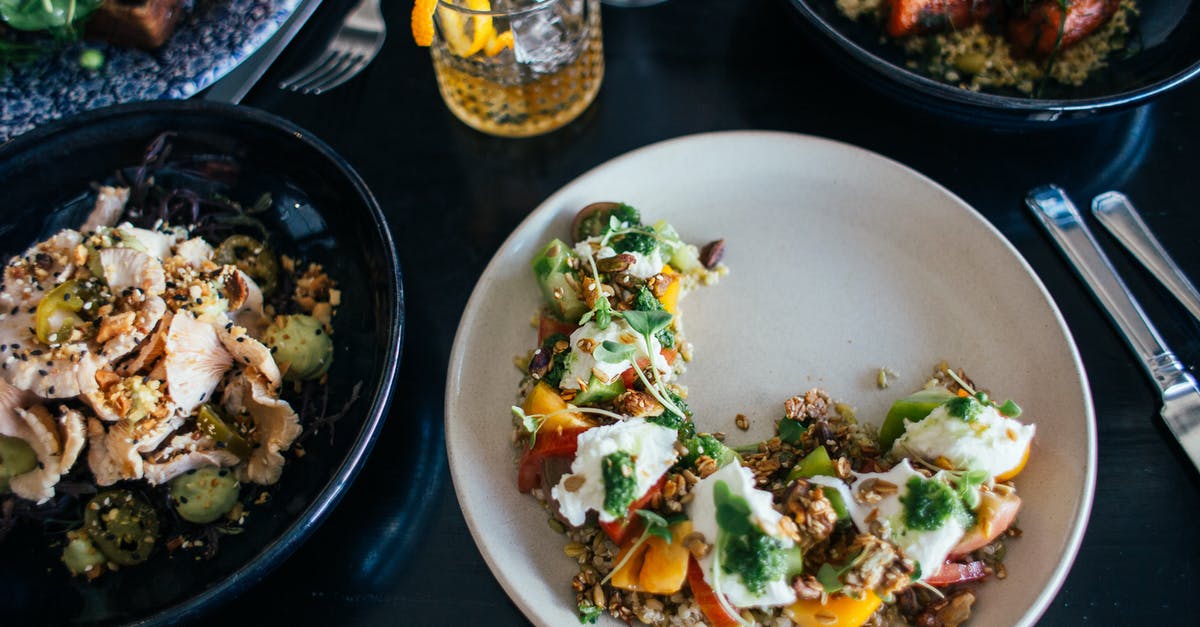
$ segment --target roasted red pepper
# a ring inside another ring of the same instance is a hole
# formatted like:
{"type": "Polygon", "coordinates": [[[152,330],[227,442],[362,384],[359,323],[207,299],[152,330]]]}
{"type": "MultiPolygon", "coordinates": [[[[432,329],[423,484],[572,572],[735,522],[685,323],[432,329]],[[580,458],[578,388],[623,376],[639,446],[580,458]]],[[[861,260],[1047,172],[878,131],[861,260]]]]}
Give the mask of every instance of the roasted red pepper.
{"type": "Polygon", "coordinates": [[[604,532],[618,545],[624,545],[629,540],[642,533],[644,529],[644,521],[634,513],[639,509],[645,509],[647,504],[653,499],[655,495],[660,493],[665,482],[665,474],[643,495],[632,503],[624,517],[610,522],[603,522],[599,523],[604,532]]]}

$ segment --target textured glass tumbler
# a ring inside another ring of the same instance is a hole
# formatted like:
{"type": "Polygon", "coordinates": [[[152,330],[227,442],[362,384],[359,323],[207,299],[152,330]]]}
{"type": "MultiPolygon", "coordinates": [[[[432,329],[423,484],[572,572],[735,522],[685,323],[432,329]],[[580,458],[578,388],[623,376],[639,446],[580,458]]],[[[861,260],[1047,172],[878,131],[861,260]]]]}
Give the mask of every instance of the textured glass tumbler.
{"type": "Polygon", "coordinates": [[[441,96],[448,107],[465,124],[488,134],[510,137],[534,136],[555,130],[577,118],[595,98],[602,81],[604,68],[599,0],[510,0],[497,10],[486,0],[442,0],[434,13],[435,33],[431,54],[441,96]]]}

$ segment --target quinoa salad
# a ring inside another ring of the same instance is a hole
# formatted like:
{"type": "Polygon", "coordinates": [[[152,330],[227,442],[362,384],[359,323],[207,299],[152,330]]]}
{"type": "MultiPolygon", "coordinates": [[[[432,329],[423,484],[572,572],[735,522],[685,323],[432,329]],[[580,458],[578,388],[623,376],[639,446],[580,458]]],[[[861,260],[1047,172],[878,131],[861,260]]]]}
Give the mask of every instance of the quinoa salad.
{"type": "Polygon", "coordinates": [[[953,0],[945,3],[926,0],[835,0],[839,11],[852,20],[878,22],[883,38],[895,41],[906,52],[908,67],[937,80],[975,91],[1013,91],[1036,98],[1049,80],[1066,87],[1078,87],[1113,59],[1138,52],[1134,28],[1139,11],[1135,0],[1039,0],[1035,2],[1016,2],[996,0],[953,0]]]}
{"type": "Polygon", "coordinates": [[[176,551],[201,559],[214,556],[221,536],[236,535],[280,479],[289,458],[304,454],[300,443],[316,428],[338,417],[318,413],[334,351],[333,322],[341,293],[322,267],[281,253],[260,219],[271,203],[268,195],[246,207],[210,189],[198,173],[213,163],[170,163],[171,136],[165,133],[152,143],[141,166],[120,171],[114,185],[96,185],[91,213],[77,228],[61,230],[6,262],[0,301],[0,546],[11,531],[27,526],[41,529],[51,551],[59,552],[67,573],[91,579],[176,551]]]}
{"type": "MultiPolygon", "coordinates": [[[[638,210],[621,203],[596,203],[581,210],[572,227],[572,245],[555,238],[531,262],[545,299],[537,314],[538,346],[516,364],[521,368],[520,405],[512,407],[518,490],[532,495],[546,510],[549,527],[560,534],[564,555],[579,564],[575,576],[561,585],[583,623],[595,623],[605,614],[623,622],[659,625],[960,625],[969,619],[976,588],[986,579],[1005,579],[1005,542],[1021,534],[1015,520],[1022,504],[1013,481],[1027,463],[1036,426],[1018,420],[1022,410],[1013,400],[998,401],[961,371],[938,363],[921,389],[895,399],[885,417],[856,417],[853,408],[816,387],[785,400],[770,440],[734,447],[724,433],[700,431],[679,378],[694,355],[680,321],[680,297],[697,286],[712,284],[727,271],[721,263],[723,239],[700,247],[683,242],[668,223],[644,224],[638,210]]],[[[750,419],[738,414],[729,428],[746,431],[750,419]]],[[[879,388],[888,387],[888,370],[879,371],[879,388]]]]}

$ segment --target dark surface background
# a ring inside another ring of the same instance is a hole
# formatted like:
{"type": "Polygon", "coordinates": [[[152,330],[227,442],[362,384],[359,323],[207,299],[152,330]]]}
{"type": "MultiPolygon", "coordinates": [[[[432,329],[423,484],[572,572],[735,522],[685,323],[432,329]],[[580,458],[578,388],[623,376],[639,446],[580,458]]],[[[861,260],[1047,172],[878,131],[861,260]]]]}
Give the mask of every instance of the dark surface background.
{"type": "MultiPolygon", "coordinates": [[[[1067,581],[1041,622],[1046,625],[1115,624],[1194,624],[1193,604],[1200,587],[1200,479],[1158,418],[1158,399],[1143,370],[1021,202],[1027,188],[1051,181],[1061,184],[1082,207],[1096,193],[1117,188],[1131,196],[1163,243],[1190,275],[1200,277],[1200,173],[1200,82],[1187,85],[1149,106],[1064,129],[1022,132],[965,127],[906,107],[849,78],[804,38],[791,8],[782,0],[673,0],[645,9],[603,9],[606,74],[598,100],[575,124],[536,140],[487,138],[456,121],[440,102],[427,51],[414,46],[408,33],[410,1],[384,3],[391,34],[383,51],[363,75],[324,96],[307,97],[279,91],[273,86],[317,52],[349,3],[330,0],[245,103],[284,115],[324,139],[355,166],[375,192],[392,226],[405,275],[409,326],[396,402],[370,460],[342,503],[310,540],[275,573],[205,619],[237,625],[263,619],[269,624],[521,624],[526,621],[505,595],[474,546],[459,509],[444,460],[411,477],[396,460],[418,441],[440,446],[445,370],[458,319],[479,273],[504,238],[545,197],[586,170],[633,148],[680,135],[726,129],[776,129],[823,136],[866,147],[915,168],[961,196],[1001,230],[1035,269],[1059,305],[1079,345],[1093,390],[1099,432],[1099,467],[1095,502],[1084,543],[1067,581]]],[[[1200,363],[1200,326],[1107,236],[1097,236],[1184,364],[1200,363]]]]}

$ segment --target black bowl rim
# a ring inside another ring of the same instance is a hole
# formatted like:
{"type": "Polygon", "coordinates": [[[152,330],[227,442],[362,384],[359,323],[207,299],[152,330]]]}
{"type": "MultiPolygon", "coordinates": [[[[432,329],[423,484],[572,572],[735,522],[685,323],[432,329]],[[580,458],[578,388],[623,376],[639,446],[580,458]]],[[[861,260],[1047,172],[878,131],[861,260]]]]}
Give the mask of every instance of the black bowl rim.
{"type": "Polygon", "coordinates": [[[86,112],[54,122],[0,144],[0,166],[50,138],[74,132],[96,124],[149,114],[212,117],[251,123],[282,134],[325,157],[338,174],[349,181],[364,204],[387,253],[385,262],[390,280],[386,283],[392,323],[387,340],[391,347],[376,383],[373,399],[362,428],[342,463],[317,496],[290,526],[249,561],[223,580],[197,594],[148,616],[132,620],[131,625],[155,625],[179,622],[196,617],[217,605],[228,601],[259,581],[291,555],[320,525],[340,500],[360,470],[372,448],[391,404],[393,385],[398,373],[404,336],[404,292],[397,250],[391,233],[378,202],[365,183],[348,162],[321,140],[297,125],[273,114],[253,108],[206,101],[153,101],[122,104],[86,112]]]}
{"type": "Polygon", "coordinates": [[[809,0],[788,0],[805,19],[857,61],[886,78],[934,97],[1003,113],[1030,116],[1032,120],[1054,121],[1060,114],[1074,112],[1096,112],[1120,109],[1143,103],[1190,80],[1200,74],[1200,58],[1177,73],[1145,86],[1104,96],[1075,99],[1037,99],[970,91],[923,76],[909,69],[892,63],[861,47],[811,8],[809,0]]]}

